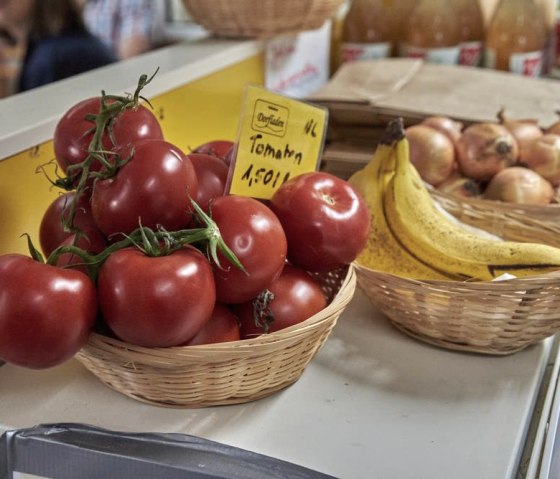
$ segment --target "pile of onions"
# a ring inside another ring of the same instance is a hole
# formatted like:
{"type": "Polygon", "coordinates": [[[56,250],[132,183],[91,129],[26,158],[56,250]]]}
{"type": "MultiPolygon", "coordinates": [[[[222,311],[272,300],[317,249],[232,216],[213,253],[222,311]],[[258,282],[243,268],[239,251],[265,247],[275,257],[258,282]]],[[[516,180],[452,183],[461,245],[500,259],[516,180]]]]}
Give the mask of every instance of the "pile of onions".
{"type": "Polygon", "coordinates": [[[528,145],[538,138],[542,137],[543,132],[536,120],[530,119],[518,119],[514,120],[506,118],[504,109],[501,109],[498,114],[498,118],[501,125],[505,127],[514,137],[519,147],[519,161],[522,161],[526,155],[525,151],[528,145]]]}
{"type": "Polygon", "coordinates": [[[480,181],[487,181],[504,168],[514,165],[518,161],[519,149],[516,141],[512,134],[502,125],[488,122],[472,123],[463,131],[461,136],[456,143],[457,151],[457,160],[461,173],[465,176],[480,181]]]}
{"type": "Polygon", "coordinates": [[[464,127],[463,123],[446,116],[429,116],[417,124],[407,128],[406,133],[410,146],[410,158],[423,180],[443,192],[463,198],[481,198],[519,204],[543,205],[560,202],[560,120],[545,129],[540,127],[535,119],[507,119],[503,109],[497,113],[497,122],[487,121],[473,122],[464,127]]]}
{"type": "Polygon", "coordinates": [[[429,126],[439,131],[449,137],[453,144],[460,138],[463,127],[463,123],[454,120],[448,117],[444,116],[431,116],[424,119],[421,124],[429,126]]]}
{"type": "Polygon", "coordinates": [[[530,143],[527,147],[525,156],[522,161],[523,165],[538,173],[555,186],[560,185],[560,135],[552,133],[547,133],[530,143]]]}
{"type": "Polygon", "coordinates": [[[499,172],[491,179],[486,188],[483,196],[488,199],[520,204],[545,205],[551,203],[554,196],[554,189],[551,183],[534,171],[525,167],[514,166],[503,169],[499,172]]]}
{"type": "Polygon", "coordinates": [[[438,185],[437,189],[448,194],[465,198],[472,198],[480,196],[482,192],[481,186],[476,180],[459,175],[454,175],[448,179],[439,185],[438,185]]]}
{"type": "Polygon", "coordinates": [[[455,152],[454,144],[447,135],[429,126],[422,124],[417,124],[406,129],[406,136],[409,142],[410,148],[410,159],[413,165],[415,166],[423,180],[432,185],[437,186],[451,176],[456,169],[455,152]]]}
{"type": "MultiPolygon", "coordinates": [[[[557,121],[549,126],[549,127],[545,129],[544,133],[547,133],[560,134],[560,120],[557,121]]],[[[560,112],[556,112],[556,113],[560,115],[560,112]]]]}

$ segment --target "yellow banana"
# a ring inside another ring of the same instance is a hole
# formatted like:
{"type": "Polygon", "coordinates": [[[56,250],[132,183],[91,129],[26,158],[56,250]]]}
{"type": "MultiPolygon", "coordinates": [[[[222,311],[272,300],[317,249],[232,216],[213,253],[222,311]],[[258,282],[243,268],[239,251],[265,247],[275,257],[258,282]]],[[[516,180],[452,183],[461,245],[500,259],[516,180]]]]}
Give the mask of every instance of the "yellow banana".
{"type": "Polygon", "coordinates": [[[383,196],[383,207],[389,228],[405,250],[424,263],[431,265],[437,271],[465,279],[490,280],[506,272],[519,277],[560,269],[560,249],[542,244],[502,241],[497,241],[480,236],[466,230],[459,224],[446,217],[436,206],[415,167],[411,164],[409,156],[409,145],[403,130],[401,138],[395,142],[395,171],[386,186],[383,196]]]}
{"type": "Polygon", "coordinates": [[[356,260],[359,265],[404,277],[416,279],[451,279],[448,275],[436,271],[428,265],[424,264],[412,256],[401,246],[388,227],[383,208],[382,196],[386,185],[394,173],[395,159],[395,149],[392,144],[380,143],[377,148],[373,158],[365,167],[352,175],[349,181],[362,195],[368,207],[371,217],[371,229],[367,245],[356,260]]]}

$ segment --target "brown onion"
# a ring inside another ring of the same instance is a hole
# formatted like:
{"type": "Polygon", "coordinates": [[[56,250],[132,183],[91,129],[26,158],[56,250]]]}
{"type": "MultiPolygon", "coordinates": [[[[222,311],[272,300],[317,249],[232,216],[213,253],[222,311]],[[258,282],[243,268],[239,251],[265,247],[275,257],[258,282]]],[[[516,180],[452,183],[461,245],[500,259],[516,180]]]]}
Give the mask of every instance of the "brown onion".
{"type": "Polygon", "coordinates": [[[556,186],[560,184],[560,135],[551,133],[547,133],[540,138],[532,142],[527,146],[526,155],[522,164],[535,171],[556,186]]]}
{"type": "Polygon", "coordinates": [[[534,171],[524,167],[516,166],[506,168],[495,175],[488,184],[484,193],[484,197],[488,199],[501,201],[510,203],[523,204],[543,205],[551,203],[554,196],[554,189],[551,183],[534,171]]]}
{"type": "Polygon", "coordinates": [[[556,204],[560,203],[560,187],[556,186],[555,188],[554,186],[554,194],[552,199],[551,202],[556,204]]]}
{"type": "Polygon", "coordinates": [[[443,133],[449,137],[454,144],[457,141],[461,135],[461,132],[463,128],[463,123],[454,120],[448,117],[444,116],[431,116],[424,119],[421,123],[422,124],[429,126],[443,133]]]}
{"type": "Polygon", "coordinates": [[[464,198],[473,198],[481,195],[482,189],[478,182],[470,178],[459,175],[454,175],[436,187],[438,190],[452,195],[464,198]]]}
{"type": "Polygon", "coordinates": [[[543,135],[543,132],[536,120],[528,119],[511,120],[506,117],[503,109],[497,114],[500,122],[513,136],[517,142],[519,149],[519,161],[523,161],[526,154],[526,148],[529,143],[543,135]]]}
{"type": "Polygon", "coordinates": [[[557,121],[545,129],[544,133],[560,134],[560,121],[557,121]]]}
{"type": "Polygon", "coordinates": [[[410,147],[410,159],[412,163],[417,169],[422,179],[433,186],[436,186],[448,178],[449,178],[456,168],[454,145],[450,139],[444,134],[435,129],[425,125],[418,124],[407,128],[406,134],[410,147]]]}
{"type": "Polygon", "coordinates": [[[487,122],[481,122],[472,124],[465,129],[456,144],[457,150],[457,160],[461,173],[470,178],[481,181],[487,181],[504,168],[514,165],[517,161],[519,150],[516,140],[506,128],[500,124],[487,122]]]}

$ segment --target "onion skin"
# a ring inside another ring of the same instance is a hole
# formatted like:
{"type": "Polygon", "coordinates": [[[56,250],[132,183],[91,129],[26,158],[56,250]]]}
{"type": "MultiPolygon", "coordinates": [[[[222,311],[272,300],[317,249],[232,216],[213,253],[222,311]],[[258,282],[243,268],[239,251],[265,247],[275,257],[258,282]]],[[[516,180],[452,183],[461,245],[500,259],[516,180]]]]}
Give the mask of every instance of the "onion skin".
{"type": "Polygon", "coordinates": [[[530,143],[537,139],[542,137],[544,133],[543,132],[536,122],[526,121],[519,120],[521,121],[508,121],[503,124],[510,132],[516,140],[519,148],[519,162],[523,162],[525,157],[527,154],[527,148],[530,143]]]}
{"type": "Polygon", "coordinates": [[[482,192],[481,186],[476,180],[459,175],[454,175],[439,185],[436,189],[445,193],[463,198],[473,198],[481,196],[482,192]]]}
{"type": "Polygon", "coordinates": [[[543,132],[546,134],[550,133],[553,134],[559,134],[560,136],[560,121],[554,123],[550,126],[543,132]]]}
{"type": "Polygon", "coordinates": [[[431,116],[424,119],[421,124],[429,126],[439,131],[449,137],[453,144],[460,138],[463,127],[463,123],[454,120],[448,117],[444,116],[439,116],[431,116]]]}
{"type": "Polygon", "coordinates": [[[520,166],[514,166],[505,169],[496,174],[489,182],[484,193],[484,198],[492,200],[497,200],[509,203],[532,205],[546,205],[551,203],[554,197],[554,189],[551,183],[534,171],[520,166]]]}
{"type": "Polygon", "coordinates": [[[546,133],[540,138],[532,142],[527,146],[526,155],[522,164],[538,173],[555,186],[560,185],[560,135],[550,133],[546,133]]]}
{"type": "Polygon", "coordinates": [[[433,186],[437,186],[452,175],[456,169],[455,152],[454,144],[446,135],[437,130],[426,125],[418,124],[407,128],[405,131],[410,147],[410,157],[411,163],[415,166],[423,180],[433,186]]]}
{"type": "Polygon", "coordinates": [[[505,168],[512,166],[518,161],[519,148],[513,135],[503,126],[497,123],[481,122],[472,124],[465,129],[456,144],[459,169],[464,176],[480,181],[488,181],[497,173],[505,168]]]}

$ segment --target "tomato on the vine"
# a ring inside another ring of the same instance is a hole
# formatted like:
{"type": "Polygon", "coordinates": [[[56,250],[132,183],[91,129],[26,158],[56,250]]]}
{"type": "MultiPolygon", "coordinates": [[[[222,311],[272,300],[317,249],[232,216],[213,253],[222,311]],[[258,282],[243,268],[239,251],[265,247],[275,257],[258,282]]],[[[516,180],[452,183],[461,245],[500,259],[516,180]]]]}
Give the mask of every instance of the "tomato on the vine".
{"type": "Polygon", "coordinates": [[[193,153],[205,154],[216,157],[223,160],[234,145],[234,142],[227,140],[212,140],[207,142],[200,145],[193,149],[193,153]]]}
{"type": "Polygon", "coordinates": [[[229,195],[216,198],[212,201],[210,209],[212,218],[218,226],[225,242],[237,257],[247,271],[243,271],[233,266],[220,252],[219,259],[223,269],[214,266],[214,272],[218,301],[225,303],[240,303],[250,300],[279,276],[284,266],[287,249],[286,237],[278,219],[269,208],[257,200],[247,197],[229,195]]]}
{"type": "Polygon", "coordinates": [[[111,254],[100,269],[98,279],[99,306],[106,323],[116,336],[127,342],[146,347],[166,347],[184,344],[197,334],[210,318],[215,304],[215,286],[211,267],[206,257],[194,247],[185,246],[169,254],[161,256],[148,256],[138,248],[132,247],[121,249],[111,254]]]}
{"type": "Polygon", "coordinates": [[[216,303],[215,307],[209,320],[193,338],[184,345],[186,346],[201,345],[228,342],[240,339],[240,330],[237,318],[224,304],[216,303]]]}
{"type": "Polygon", "coordinates": [[[191,198],[195,199],[198,191],[198,183],[195,170],[189,158],[177,147],[163,140],[144,140],[133,144],[131,150],[125,149],[120,153],[127,158],[131,151],[131,159],[120,168],[114,177],[96,181],[94,185],[91,201],[91,208],[94,220],[101,231],[108,237],[116,233],[128,234],[140,225],[154,229],[160,226],[168,230],[175,230],[185,228],[191,220],[192,209],[191,198]]]}
{"type": "Polygon", "coordinates": [[[271,332],[278,331],[306,320],[326,307],[327,303],[326,296],[317,281],[311,277],[309,273],[297,267],[287,264],[278,278],[271,283],[265,291],[261,292],[257,298],[242,304],[233,306],[233,312],[239,316],[242,338],[248,338],[271,332]]]}
{"type": "Polygon", "coordinates": [[[80,271],[65,269],[41,263],[29,257],[18,254],[0,255],[0,358],[10,363],[29,368],[38,369],[53,367],[71,358],[86,343],[96,318],[97,304],[95,286],[89,277],[80,271]]]}
{"type": "Polygon", "coordinates": [[[365,202],[356,190],[346,181],[331,174],[320,172],[310,172],[292,178],[282,185],[275,193],[270,201],[270,206],[279,219],[285,231],[288,242],[288,258],[292,263],[309,271],[321,271],[333,269],[352,262],[366,245],[370,227],[370,216],[365,202]]]}
{"type": "MultiPolygon", "coordinates": [[[[102,234],[97,228],[90,227],[86,227],[75,233],[73,233],[64,240],[59,246],[63,247],[68,246],[74,246],[93,256],[100,253],[106,248],[107,244],[106,238],[102,234]]],[[[80,270],[87,274],[88,271],[83,258],[70,252],[66,252],[59,255],[56,261],[57,266],[66,268],[71,267],[80,270]]]]}
{"type": "MultiPolygon", "coordinates": [[[[68,222],[72,203],[77,201],[74,207],[75,214],[72,222],[74,227],[81,230],[97,229],[95,222],[92,215],[89,200],[89,194],[83,192],[76,201],[76,198],[76,192],[72,191],[61,195],[56,198],[51,203],[44,212],[39,228],[39,240],[42,251],[47,256],[65,240],[73,234],[71,231],[66,231],[64,227],[64,221],[68,222]]],[[[92,233],[96,236],[99,234],[92,233]]]]}
{"type": "Polygon", "coordinates": [[[223,196],[228,176],[229,169],[225,162],[215,156],[204,154],[192,153],[187,155],[194,167],[198,182],[198,193],[196,199],[197,203],[206,211],[208,211],[209,202],[214,198],[219,196],[223,196]]]}
{"type": "MultiPolygon", "coordinates": [[[[83,162],[88,155],[88,149],[95,130],[95,124],[86,117],[90,115],[98,115],[101,105],[101,97],[93,97],[78,102],[65,112],[56,125],[53,138],[53,146],[56,160],[66,174],[68,166],[83,162]]],[[[112,137],[108,132],[104,132],[102,142],[105,149],[110,150],[115,146],[122,146],[143,139],[163,139],[163,134],[158,120],[152,111],[142,105],[138,105],[136,108],[126,109],[111,121],[112,137]]],[[[101,164],[96,162],[92,166],[92,171],[99,171],[101,164]]]]}

